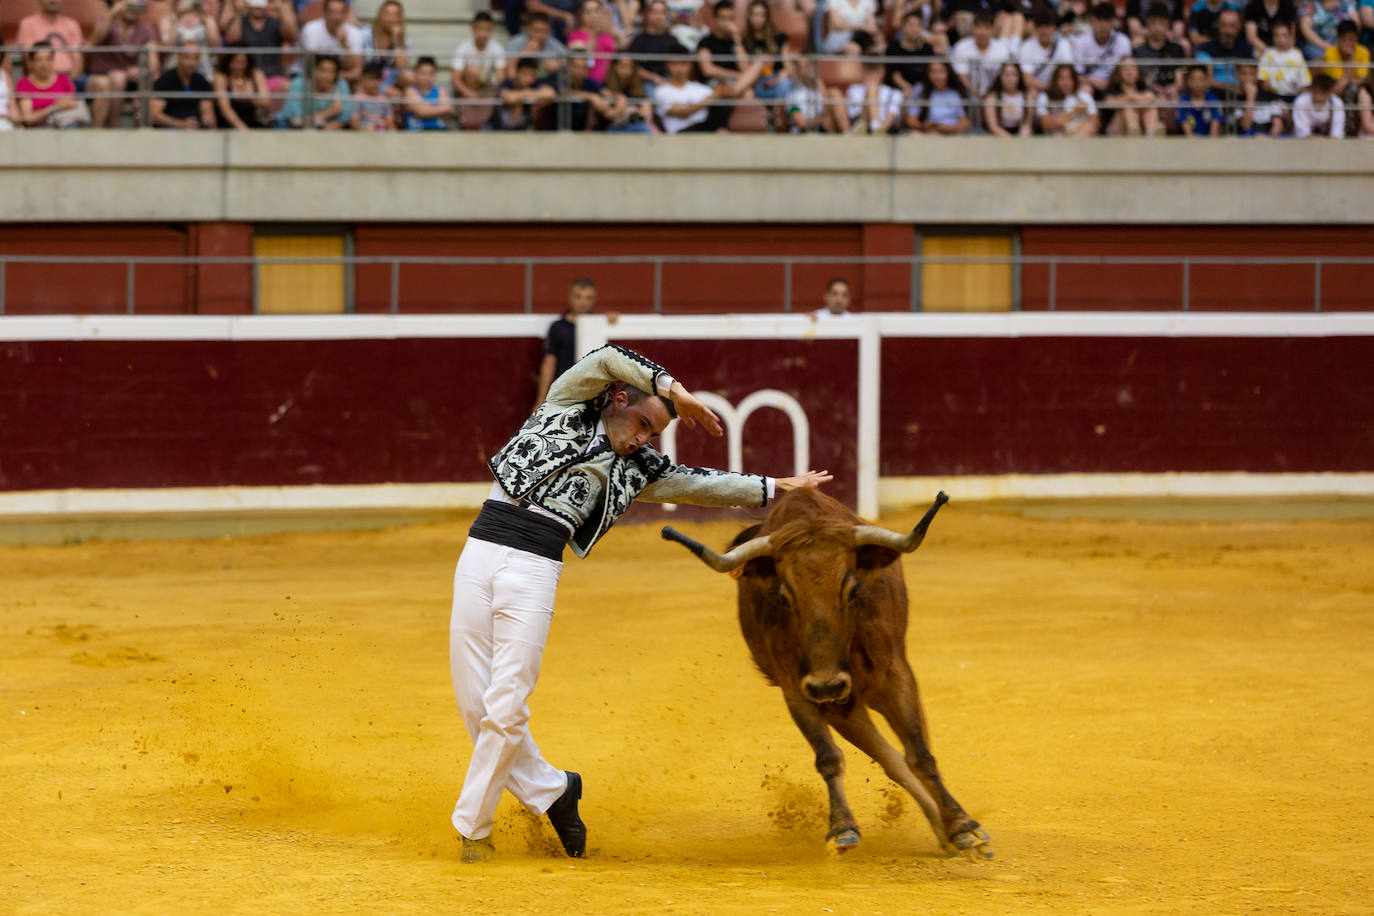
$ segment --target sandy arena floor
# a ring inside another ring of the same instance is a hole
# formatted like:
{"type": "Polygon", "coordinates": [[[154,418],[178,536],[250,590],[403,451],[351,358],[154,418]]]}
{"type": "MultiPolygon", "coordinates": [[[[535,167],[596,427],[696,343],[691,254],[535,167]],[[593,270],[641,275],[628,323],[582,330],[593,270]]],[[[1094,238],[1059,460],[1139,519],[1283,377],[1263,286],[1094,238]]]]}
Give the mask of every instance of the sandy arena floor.
{"type": "MultiPolygon", "coordinates": [[[[496,832],[500,861],[461,867],[448,818],[470,750],[450,694],[446,651],[450,577],[467,525],[448,523],[370,532],[0,548],[0,913],[664,913],[1371,913],[1374,898],[1374,520],[1198,523],[1030,519],[953,503],[939,517],[924,547],[904,562],[915,601],[910,647],[947,784],[994,838],[995,861],[944,859],[917,808],[854,750],[847,754],[850,796],[865,844],[841,862],[826,857],[823,787],[778,695],[753,670],[734,621],[733,585],[645,527],[618,528],[588,561],[569,561],[534,712],[535,734],[552,763],[584,773],[591,856],[581,863],[552,855],[553,833],[505,799],[496,832]]],[[[682,526],[708,543],[723,544],[738,523],[682,526]]],[[[892,528],[914,524],[914,511],[884,518],[892,528]]]]}

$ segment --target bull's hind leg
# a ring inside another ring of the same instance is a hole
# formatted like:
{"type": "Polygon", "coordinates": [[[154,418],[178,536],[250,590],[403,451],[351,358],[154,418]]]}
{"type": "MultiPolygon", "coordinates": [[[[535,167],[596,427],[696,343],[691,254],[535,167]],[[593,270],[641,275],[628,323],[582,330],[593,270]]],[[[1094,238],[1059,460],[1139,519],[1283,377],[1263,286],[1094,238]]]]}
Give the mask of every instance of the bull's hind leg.
{"type": "Polygon", "coordinates": [[[908,666],[902,666],[894,675],[891,688],[873,699],[871,706],[885,717],[903,743],[906,764],[937,802],[945,836],[941,840],[951,852],[965,852],[986,857],[992,857],[989,837],[946,789],[929,746],[927,726],[914,675],[908,666]]]}
{"type": "Polygon", "coordinates": [[[829,829],[826,836],[827,841],[838,854],[850,851],[860,843],[860,834],[844,792],[843,781],[844,765],[843,756],[832,736],[829,727],[815,705],[803,699],[789,696],[784,692],[789,711],[797,725],[815,751],[815,767],[826,783],[829,796],[829,829]]]}

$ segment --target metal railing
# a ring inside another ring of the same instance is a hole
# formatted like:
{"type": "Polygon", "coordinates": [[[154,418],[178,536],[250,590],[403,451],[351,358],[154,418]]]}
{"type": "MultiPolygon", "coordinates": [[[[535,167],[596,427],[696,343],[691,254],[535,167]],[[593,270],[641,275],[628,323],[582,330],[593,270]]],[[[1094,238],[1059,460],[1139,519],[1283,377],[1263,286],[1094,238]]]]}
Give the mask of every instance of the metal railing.
{"type": "Polygon", "coordinates": [[[127,314],[137,313],[137,271],[139,267],[242,267],[251,269],[256,312],[259,273],[262,267],[332,265],[354,270],[366,267],[384,268],[388,273],[387,312],[400,314],[402,270],[407,267],[520,267],[523,277],[522,312],[534,313],[536,268],[545,267],[582,267],[637,265],[653,267],[649,295],[654,314],[663,314],[665,265],[705,265],[775,267],[780,272],[778,301],[781,313],[793,312],[794,274],[797,267],[861,268],[871,266],[907,267],[910,276],[908,310],[921,312],[921,271],[927,267],[965,266],[1011,268],[1013,309],[1020,307],[1026,268],[1044,268],[1045,307],[1052,311],[1063,303],[1062,269],[1078,267],[1156,267],[1177,269],[1180,284],[1179,311],[1193,311],[1192,281],[1194,267],[1284,267],[1311,273],[1311,311],[1323,312],[1323,269],[1329,267],[1363,267],[1371,269],[1367,307],[1374,311],[1374,257],[1303,256],[1283,257],[1010,255],[1004,256],[711,256],[677,255],[454,257],[377,256],[260,257],[240,256],[69,256],[0,254],[0,316],[5,315],[7,268],[11,265],[122,265],[127,314]]]}
{"type": "MultiPolygon", "coordinates": [[[[123,91],[84,91],[77,96],[84,100],[108,99],[118,106],[134,102],[136,126],[145,127],[152,125],[151,104],[152,99],[258,100],[257,93],[217,93],[157,92],[152,87],[157,74],[151,64],[154,52],[160,56],[159,72],[165,72],[179,50],[174,46],[87,46],[65,49],[90,54],[125,52],[138,55],[138,83],[123,91]]],[[[547,104],[555,105],[549,127],[566,130],[571,125],[570,108],[580,101],[567,83],[568,61],[577,57],[592,63],[623,58],[650,65],[682,59],[681,55],[579,50],[569,52],[509,53],[508,64],[527,56],[548,65],[556,94],[547,104]]],[[[228,48],[202,48],[209,61],[228,54],[247,54],[251,59],[267,56],[293,59],[289,72],[299,74],[299,87],[268,93],[269,108],[277,108],[294,98],[307,115],[297,124],[271,124],[266,126],[314,128],[315,89],[314,82],[315,61],[323,55],[295,48],[228,48]]],[[[1149,103],[1096,102],[1102,112],[1153,109],[1163,113],[1192,108],[1217,108],[1223,113],[1223,133],[1236,134],[1242,110],[1255,104],[1247,102],[1239,86],[1227,82],[1227,89],[1209,86],[1220,97],[1207,101],[1162,97],[1149,103]]],[[[804,62],[823,71],[822,64],[847,65],[851,71],[867,62],[885,65],[952,63],[949,55],[914,55],[908,58],[892,57],[785,53],[775,59],[787,71],[804,62]]],[[[1207,66],[1210,74],[1234,74],[1236,66],[1255,65],[1254,59],[1189,58],[1136,61],[1143,72],[1157,69],[1184,70],[1193,65],[1207,66]]],[[[489,110],[501,103],[493,91],[475,98],[452,94],[440,102],[454,111],[439,120],[458,125],[461,109],[472,106],[489,110]]],[[[708,100],[707,108],[764,107],[787,107],[786,98],[719,97],[708,100]]],[[[806,105],[821,109],[848,108],[857,103],[833,92],[817,96],[806,105]]],[[[977,125],[987,98],[967,92],[959,104],[977,125]]],[[[1308,61],[1307,69],[1313,72],[1327,68],[1356,72],[1369,69],[1367,64],[1308,61]]],[[[910,93],[901,102],[901,120],[917,116],[924,101],[910,93]]],[[[1374,111],[1374,104],[1358,104],[1344,103],[1345,114],[1355,120],[1358,132],[1361,113],[1374,111]]],[[[368,51],[365,57],[386,60],[404,52],[412,63],[426,54],[413,50],[408,52],[368,51]]],[[[0,49],[7,60],[10,54],[23,55],[24,47],[8,46],[0,49]]],[[[856,70],[844,78],[846,86],[865,82],[856,70]]],[[[651,97],[628,98],[631,107],[653,102],[651,97]]],[[[439,60],[448,60],[452,49],[429,54],[439,60]]],[[[1028,93],[1025,105],[1033,111],[1038,97],[1028,93]]],[[[345,103],[356,103],[356,95],[350,91],[344,97],[345,103]]],[[[16,98],[35,96],[10,87],[16,98]]],[[[1374,80],[1364,82],[1374,97],[1374,80]]],[[[393,102],[402,109],[406,100],[397,97],[393,102]]],[[[1098,62],[1084,61],[1085,67],[1098,62]]],[[[346,56],[365,56],[360,52],[346,56]]]]}

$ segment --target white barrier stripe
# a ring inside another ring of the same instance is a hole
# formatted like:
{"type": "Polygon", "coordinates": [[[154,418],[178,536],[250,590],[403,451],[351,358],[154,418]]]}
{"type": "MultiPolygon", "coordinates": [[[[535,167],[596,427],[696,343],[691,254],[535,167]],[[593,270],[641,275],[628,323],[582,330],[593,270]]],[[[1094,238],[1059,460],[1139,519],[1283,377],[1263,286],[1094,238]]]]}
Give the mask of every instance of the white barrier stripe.
{"type": "Polygon", "coordinates": [[[396,511],[450,509],[475,509],[480,507],[491,487],[490,481],[467,483],[288,486],[274,487],[191,487],[17,491],[0,493],[0,517],[37,517],[99,515],[147,515],[288,513],[320,511],[341,512],[377,510],[396,511]]]}
{"type": "Polygon", "coordinates": [[[1374,473],[1324,473],[1167,472],[1159,473],[1004,475],[931,477],[882,477],[879,482],[880,504],[885,512],[929,502],[942,488],[954,498],[963,500],[1125,498],[1220,498],[1275,497],[1374,497],[1374,473]]]}
{"type": "MultiPolygon", "coordinates": [[[[861,339],[875,323],[880,337],[1289,337],[1374,336],[1374,313],[1194,313],[1018,312],[997,314],[875,313],[814,320],[808,315],[707,315],[703,316],[623,315],[611,326],[604,315],[586,315],[578,322],[579,332],[593,345],[608,339],[861,339]]],[[[555,314],[491,315],[176,316],[13,316],[0,318],[0,341],[122,340],[295,340],[542,337],[555,314]]]]}

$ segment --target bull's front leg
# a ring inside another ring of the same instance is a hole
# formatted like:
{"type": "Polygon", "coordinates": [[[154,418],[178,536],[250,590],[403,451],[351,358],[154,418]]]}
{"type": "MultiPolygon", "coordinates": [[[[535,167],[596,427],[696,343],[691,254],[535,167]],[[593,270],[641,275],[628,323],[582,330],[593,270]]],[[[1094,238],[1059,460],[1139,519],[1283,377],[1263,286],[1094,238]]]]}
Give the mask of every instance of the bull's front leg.
{"type": "Polygon", "coordinates": [[[841,854],[856,848],[860,841],[860,833],[849,806],[843,787],[844,759],[825,720],[815,705],[799,696],[793,696],[784,690],[784,695],[790,714],[815,752],[815,767],[827,785],[829,799],[829,829],[825,838],[834,851],[841,854]]]}

